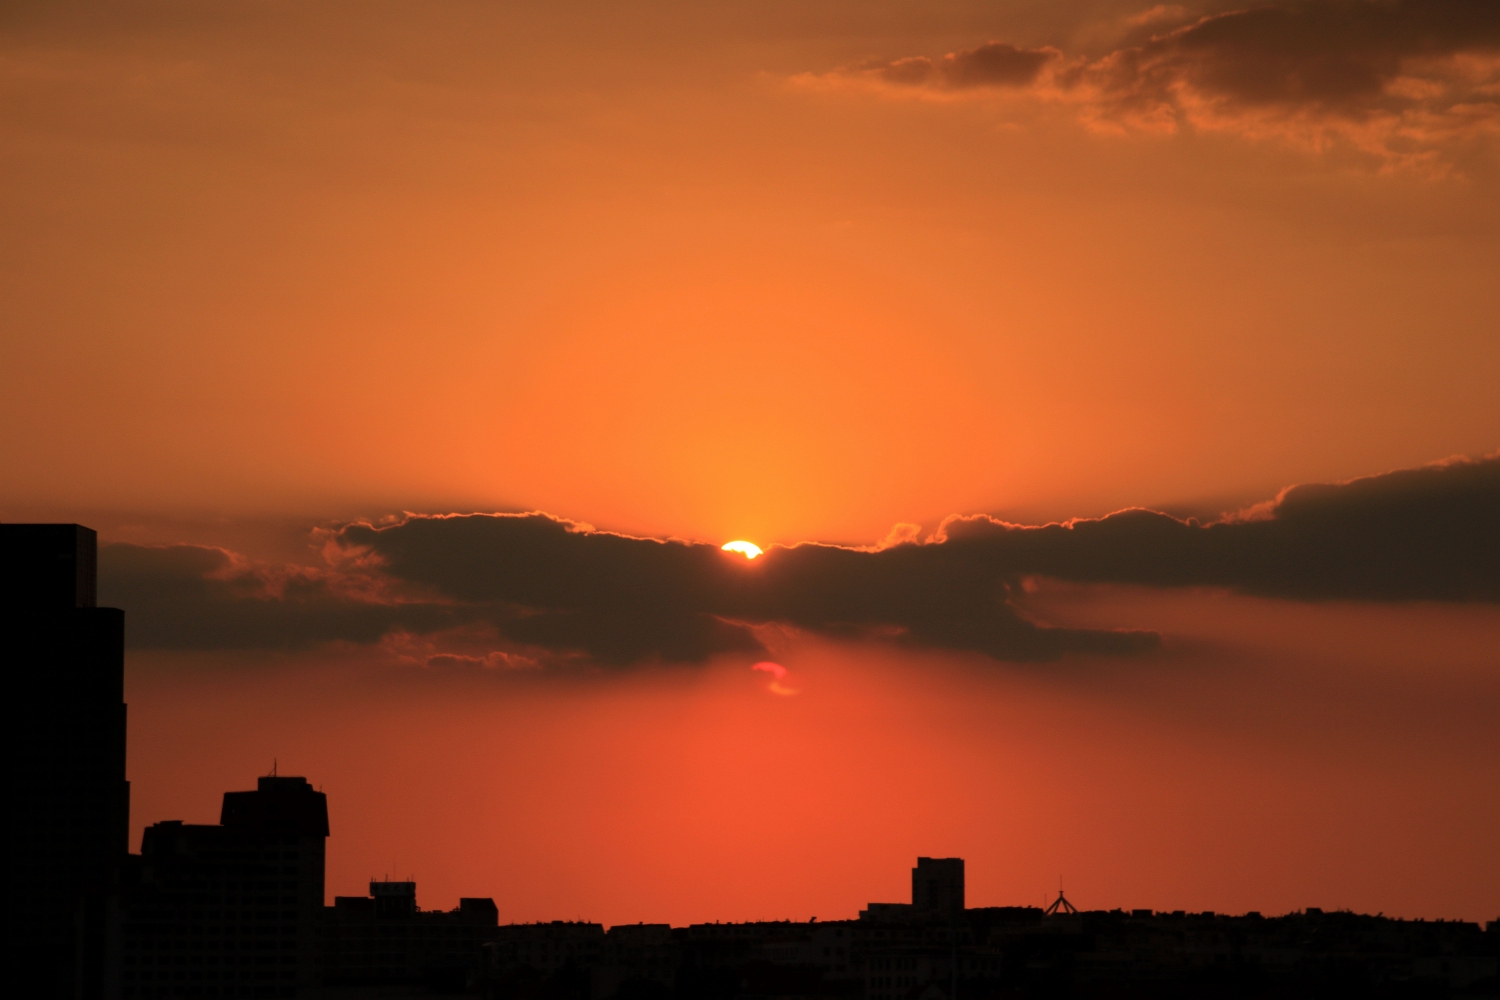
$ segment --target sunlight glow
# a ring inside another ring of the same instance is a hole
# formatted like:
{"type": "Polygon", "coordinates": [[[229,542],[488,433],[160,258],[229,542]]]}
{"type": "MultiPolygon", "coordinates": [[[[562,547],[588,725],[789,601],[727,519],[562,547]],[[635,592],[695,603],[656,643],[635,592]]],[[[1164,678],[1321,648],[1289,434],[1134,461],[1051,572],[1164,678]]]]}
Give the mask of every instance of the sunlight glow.
{"type": "Polygon", "coordinates": [[[782,696],[794,696],[800,693],[800,690],[782,682],[788,679],[789,672],[783,665],[770,661],[762,661],[752,665],[751,670],[768,673],[773,678],[767,688],[771,693],[782,696]]]}
{"type": "Polygon", "coordinates": [[[724,544],[721,548],[725,551],[742,553],[748,559],[754,559],[762,554],[762,550],[757,546],[749,541],[739,540],[735,540],[724,544]]]}

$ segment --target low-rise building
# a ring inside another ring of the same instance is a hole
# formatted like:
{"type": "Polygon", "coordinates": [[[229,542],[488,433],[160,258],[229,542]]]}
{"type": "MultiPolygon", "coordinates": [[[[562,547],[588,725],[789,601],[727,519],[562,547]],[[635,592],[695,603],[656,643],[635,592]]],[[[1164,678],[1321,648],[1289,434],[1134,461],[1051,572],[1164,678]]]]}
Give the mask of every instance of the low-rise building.
{"type": "Polygon", "coordinates": [[[327,987],[419,985],[441,990],[456,991],[472,986],[478,981],[485,957],[485,948],[497,940],[498,912],[492,898],[462,897],[457,908],[447,911],[424,911],[417,907],[415,882],[372,881],[368,897],[340,896],[324,911],[321,944],[321,979],[327,987]]]}

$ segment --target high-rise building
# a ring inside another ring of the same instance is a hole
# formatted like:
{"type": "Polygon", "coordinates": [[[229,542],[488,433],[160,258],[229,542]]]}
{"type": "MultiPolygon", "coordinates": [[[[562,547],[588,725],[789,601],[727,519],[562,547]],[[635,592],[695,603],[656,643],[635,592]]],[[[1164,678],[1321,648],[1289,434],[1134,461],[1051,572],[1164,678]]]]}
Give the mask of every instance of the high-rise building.
{"type": "Polygon", "coordinates": [[[7,975],[7,985],[26,997],[91,999],[111,994],[118,956],[118,876],[128,850],[129,790],[125,770],[126,707],[123,700],[123,611],[96,607],[96,534],[76,524],[0,524],[0,617],[7,670],[6,728],[12,742],[11,766],[7,773],[12,895],[9,945],[15,955],[7,975]]]}
{"type": "Polygon", "coordinates": [[[918,857],[916,866],[912,871],[912,908],[918,916],[961,917],[965,908],[964,860],[960,858],[936,858],[918,857]]]}
{"type": "Polygon", "coordinates": [[[260,777],[256,791],[225,793],[220,825],[191,825],[175,821],[156,823],[144,831],[137,883],[126,898],[122,966],[123,996],[127,999],[165,997],[293,997],[310,995],[318,986],[317,950],[323,905],[325,850],[328,827],[326,798],[302,777],[260,777]]]}

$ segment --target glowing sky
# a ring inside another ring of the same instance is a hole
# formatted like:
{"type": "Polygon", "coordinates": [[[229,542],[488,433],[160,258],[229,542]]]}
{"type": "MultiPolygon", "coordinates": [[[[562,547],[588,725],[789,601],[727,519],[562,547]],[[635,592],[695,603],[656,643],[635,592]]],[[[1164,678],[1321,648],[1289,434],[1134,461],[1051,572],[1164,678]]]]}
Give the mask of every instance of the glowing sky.
{"type": "Polygon", "coordinates": [[[672,920],[850,916],[869,899],[898,899],[914,855],[964,854],[974,903],[1037,903],[1062,872],[1080,905],[1279,911],[1308,905],[1493,920],[1500,777],[1500,498],[1493,492],[1500,433],[1500,13],[1480,1],[1174,5],[1087,0],[817,0],[639,3],[9,4],[0,19],[0,519],[81,521],[101,530],[104,594],[129,612],[133,822],[213,819],[219,796],[279,762],[330,793],[330,896],[376,874],[415,875],[424,906],[492,893],[504,919],[672,920]],[[1096,518],[1135,505],[1198,521],[1116,518],[1028,535],[1005,526],[1096,518]],[[1281,489],[1372,476],[1344,493],[1281,489]],[[766,550],[753,562],[717,547],[734,538],[766,550]]]}

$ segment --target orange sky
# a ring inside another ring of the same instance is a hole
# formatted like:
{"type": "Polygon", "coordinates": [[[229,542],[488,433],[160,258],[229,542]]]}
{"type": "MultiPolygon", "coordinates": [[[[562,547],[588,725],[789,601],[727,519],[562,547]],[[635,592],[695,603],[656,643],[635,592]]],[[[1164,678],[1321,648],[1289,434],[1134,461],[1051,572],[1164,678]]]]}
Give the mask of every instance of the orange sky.
{"type": "MultiPolygon", "coordinates": [[[[222,545],[251,562],[321,565],[311,528],[402,512],[538,510],[635,535],[873,544],[897,524],[984,512],[1030,523],[1142,505],[1211,518],[1299,482],[1336,481],[1499,447],[1500,61],[1492,24],[1391,63],[1376,92],[1293,104],[1251,100],[1159,40],[1229,3],[1141,17],[1147,2],[659,2],[629,4],[147,3],[108,10],[22,2],[0,17],[0,518],[83,520],[109,541],[222,545]],[[943,83],[992,39],[1041,60],[1035,79],[988,87],[943,83]],[[1152,47],[1177,88],[1171,129],[1145,77],[1119,82],[1119,53],[1152,47]],[[937,66],[923,84],[891,82],[919,56],[937,66]]],[[[355,891],[368,874],[416,874],[428,906],[493,892],[505,918],[685,919],[848,916],[870,898],[898,898],[915,854],[965,853],[975,903],[1037,902],[1062,871],[1084,905],[1280,910],[1308,905],[1492,920],[1500,877],[1491,844],[1500,751],[1494,730],[1500,628],[1491,605],[1304,605],[1214,594],[1053,587],[1032,612],[1062,623],[1162,630],[1166,649],[1146,667],[1084,662],[1025,668],[797,637],[784,658],[802,693],[777,699],[745,661],[581,679],[437,678],[403,669],[388,645],[268,652],[131,653],[133,820],[212,818],[220,791],[244,787],[276,757],[331,792],[330,893],[355,891]]]]}
{"type": "Polygon", "coordinates": [[[131,745],[136,817],[215,821],[219,793],[270,767],[312,775],[330,796],[329,894],[361,894],[369,877],[416,878],[422,906],[451,907],[461,895],[494,894],[503,920],[582,918],[618,922],[852,918],[867,901],[906,901],[909,869],[918,854],[968,858],[970,905],[1037,905],[1061,875],[1079,906],[1281,912],[1315,906],[1408,916],[1490,919],[1500,882],[1491,842],[1500,807],[1487,792],[1500,778],[1493,719],[1500,702],[1493,650],[1500,619],[1494,608],[1374,610],[1350,605],[1305,611],[1281,602],[1109,590],[1065,597],[1073,615],[1096,623],[1168,626],[1168,656],[1127,670],[1100,661],[1021,667],[797,641],[779,651],[797,695],[779,696],[745,663],[576,681],[397,668],[377,654],[225,660],[205,672],[201,656],[138,654],[131,669],[131,745]]]}
{"type": "Polygon", "coordinates": [[[542,510],[650,533],[867,539],[893,523],[977,509],[1072,515],[1132,504],[1257,497],[1290,481],[1356,475],[1495,447],[1497,197],[1491,160],[1448,178],[1222,134],[1091,133],[1062,110],[1008,98],[923,101],[797,83],[867,56],[934,55],[993,37],[1080,49],[1132,10],[1101,4],[800,5],[575,5],[546,16],[524,8],[249,5],[111,18],[23,5],[5,32],[5,220],[6,384],[4,461],[29,473],[6,486],[9,501],[108,508],[382,514],[395,507],[542,510]]]}

